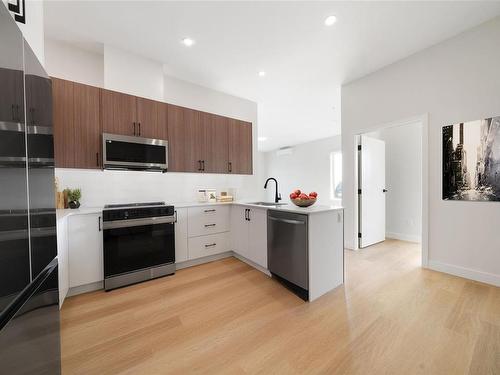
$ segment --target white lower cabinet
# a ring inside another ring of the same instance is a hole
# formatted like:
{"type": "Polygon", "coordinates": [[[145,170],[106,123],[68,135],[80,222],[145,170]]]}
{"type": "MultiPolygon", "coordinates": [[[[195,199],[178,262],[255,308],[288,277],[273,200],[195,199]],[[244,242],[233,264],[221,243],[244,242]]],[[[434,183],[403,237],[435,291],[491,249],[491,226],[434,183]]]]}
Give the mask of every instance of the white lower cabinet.
{"type": "Polygon", "coordinates": [[[68,217],[68,235],[69,287],[71,288],[102,281],[103,279],[103,271],[102,226],[100,214],[83,214],[68,217]]]}
{"type": "Polygon", "coordinates": [[[231,246],[233,251],[247,259],[267,269],[267,210],[236,205],[232,207],[231,216],[231,246]]]}
{"type": "Polygon", "coordinates": [[[228,251],[228,232],[209,235],[189,238],[188,242],[189,252],[189,259],[195,259],[203,257],[217,254],[222,253],[228,251]]]}
{"type": "Polygon", "coordinates": [[[175,211],[176,218],[175,229],[175,259],[176,263],[181,262],[188,260],[188,208],[177,208],[175,211]]]}

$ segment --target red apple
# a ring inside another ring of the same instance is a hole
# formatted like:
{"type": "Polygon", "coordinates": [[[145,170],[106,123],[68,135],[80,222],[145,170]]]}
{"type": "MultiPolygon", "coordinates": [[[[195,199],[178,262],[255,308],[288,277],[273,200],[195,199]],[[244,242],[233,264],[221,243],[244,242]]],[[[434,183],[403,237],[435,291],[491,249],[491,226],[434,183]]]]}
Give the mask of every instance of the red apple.
{"type": "Polygon", "coordinates": [[[310,197],[306,194],[302,193],[299,195],[299,199],[306,200],[310,199],[308,198],[310,197]]]}
{"type": "Polygon", "coordinates": [[[314,199],[317,198],[318,194],[315,192],[311,192],[310,194],[309,192],[309,197],[314,198],[314,199]]]}
{"type": "Polygon", "coordinates": [[[299,196],[294,192],[292,192],[290,195],[290,199],[295,199],[299,196]]]}
{"type": "Polygon", "coordinates": [[[295,193],[298,197],[301,193],[301,190],[297,189],[292,192],[295,193]]]}

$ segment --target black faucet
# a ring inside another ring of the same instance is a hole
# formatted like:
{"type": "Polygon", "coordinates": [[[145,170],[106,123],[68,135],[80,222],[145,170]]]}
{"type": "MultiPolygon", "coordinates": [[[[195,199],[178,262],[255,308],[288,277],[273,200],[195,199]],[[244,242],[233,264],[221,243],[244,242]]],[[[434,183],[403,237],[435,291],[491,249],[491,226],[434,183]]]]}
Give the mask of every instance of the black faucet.
{"type": "Polygon", "coordinates": [[[267,185],[270,180],[274,181],[276,186],[275,195],[275,203],[278,203],[282,198],[281,199],[281,194],[278,193],[278,183],[276,179],[271,177],[266,180],[264,187],[266,190],[267,186],[267,185]]]}

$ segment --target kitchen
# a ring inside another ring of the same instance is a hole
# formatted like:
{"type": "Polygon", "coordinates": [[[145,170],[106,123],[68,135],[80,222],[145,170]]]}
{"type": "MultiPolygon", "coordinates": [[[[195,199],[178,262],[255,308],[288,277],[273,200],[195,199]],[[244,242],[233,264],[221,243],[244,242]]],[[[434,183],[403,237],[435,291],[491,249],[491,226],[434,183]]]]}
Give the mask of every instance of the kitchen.
{"type": "MultiPolygon", "coordinates": [[[[309,303],[344,283],[343,234],[343,211],[341,207],[316,203],[317,194],[292,194],[281,201],[278,181],[263,175],[257,149],[257,123],[255,103],[180,81],[176,83],[179,97],[159,100],[149,92],[121,88],[108,84],[109,89],[82,83],[78,74],[71,80],[51,62],[51,49],[46,49],[48,74],[41,65],[36,66],[34,75],[41,83],[40,95],[44,100],[33,104],[27,99],[27,110],[18,100],[13,113],[6,112],[2,121],[7,124],[23,121],[24,110],[31,116],[27,119],[36,131],[47,128],[44,134],[44,155],[28,156],[29,160],[41,160],[46,177],[28,176],[28,183],[44,184],[44,209],[52,215],[51,242],[46,251],[55,251],[55,256],[57,273],[57,288],[52,284],[52,302],[35,311],[52,310],[57,299],[64,320],[66,304],[81,303],[80,297],[97,293],[105,299],[160,279],[167,285],[174,283],[178,273],[212,262],[224,262],[230,258],[254,268],[303,303],[309,303]],[[183,99],[179,88],[192,95],[183,99]],[[275,199],[265,200],[268,191],[275,199]]],[[[4,325],[13,329],[17,314],[15,306],[7,306],[4,325]]],[[[50,361],[50,373],[56,373],[59,360],[58,348],[54,348],[50,361]]],[[[32,245],[30,253],[34,253],[36,221],[33,216],[28,230],[32,245]]],[[[21,35],[10,20],[3,38],[21,35]]],[[[22,368],[17,354],[5,368],[22,368]]],[[[9,54],[19,53],[14,44],[1,43],[9,54]]],[[[34,211],[35,198],[29,196],[30,211],[34,211]]],[[[49,340],[53,340],[60,330],[53,328],[49,340]]],[[[25,59],[25,79],[28,83],[28,63],[25,59]]],[[[44,366],[48,361],[44,360],[29,366],[44,366]]],[[[134,55],[135,64],[146,62],[134,55]]],[[[3,86],[5,95],[9,97],[9,86],[3,86]]],[[[41,185],[29,189],[32,193],[40,190],[41,185]]],[[[161,74],[164,85],[169,79],[161,74]]],[[[35,54],[25,52],[24,59],[35,54]]],[[[27,296],[20,295],[15,299],[20,301],[27,296]]],[[[22,67],[14,72],[23,75],[22,67]]],[[[20,67],[24,57],[19,54],[20,67]]],[[[124,51],[112,51],[122,56],[124,51]]],[[[4,339],[10,336],[6,328],[4,339]]],[[[39,340],[48,339],[44,333],[39,340]]],[[[7,21],[9,14],[1,14],[7,21]]],[[[20,189],[21,181],[13,189],[20,189]]]]}
{"type": "Polygon", "coordinates": [[[500,2],[256,2],[70,1],[4,0],[0,5],[0,374],[234,374],[370,373],[500,374],[500,298],[498,182],[495,177],[500,168],[499,74],[500,2]],[[419,126],[419,132],[398,131],[407,125],[419,126]],[[473,197],[488,198],[487,202],[468,202],[473,197]]]}

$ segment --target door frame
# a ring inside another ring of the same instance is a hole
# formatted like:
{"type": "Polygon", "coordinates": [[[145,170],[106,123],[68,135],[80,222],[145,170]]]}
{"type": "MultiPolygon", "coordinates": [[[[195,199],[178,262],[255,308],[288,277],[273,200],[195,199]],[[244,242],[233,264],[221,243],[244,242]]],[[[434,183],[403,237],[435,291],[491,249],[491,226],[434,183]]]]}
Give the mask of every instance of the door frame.
{"type": "Polygon", "coordinates": [[[422,184],[421,188],[422,198],[422,237],[421,246],[422,250],[421,259],[421,266],[428,269],[428,258],[429,210],[429,171],[428,148],[428,112],[421,115],[396,121],[368,127],[364,129],[357,131],[353,138],[354,162],[353,206],[354,224],[353,242],[354,246],[354,250],[359,250],[359,243],[358,239],[359,225],[358,184],[359,173],[358,156],[358,146],[361,135],[375,131],[398,126],[402,126],[417,123],[421,123],[422,129],[422,144],[421,148],[422,154],[422,166],[421,170],[422,176],[422,184]]]}

